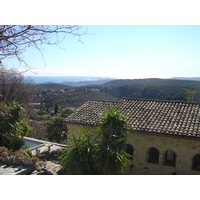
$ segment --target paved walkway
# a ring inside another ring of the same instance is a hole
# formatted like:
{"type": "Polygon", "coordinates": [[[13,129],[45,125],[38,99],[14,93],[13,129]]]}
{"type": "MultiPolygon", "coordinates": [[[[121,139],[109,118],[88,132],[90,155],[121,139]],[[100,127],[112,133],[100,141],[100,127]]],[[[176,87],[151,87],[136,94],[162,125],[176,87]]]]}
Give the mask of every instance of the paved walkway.
{"type": "MultiPolygon", "coordinates": [[[[50,172],[56,175],[57,175],[57,172],[63,167],[59,164],[57,164],[55,163],[50,161],[46,161],[46,168],[45,166],[46,170],[50,170],[50,172]]],[[[37,175],[43,173],[44,169],[40,171],[35,170],[29,175],[37,175]]]]}
{"type": "Polygon", "coordinates": [[[19,175],[27,173],[32,170],[32,167],[26,166],[20,166],[8,165],[0,164],[0,175],[19,175]]]}
{"type": "Polygon", "coordinates": [[[46,161],[47,164],[46,167],[51,169],[52,171],[56,172],[61,169],[62,166],[59,164],[54,163],[50,161],[46,161]]]}

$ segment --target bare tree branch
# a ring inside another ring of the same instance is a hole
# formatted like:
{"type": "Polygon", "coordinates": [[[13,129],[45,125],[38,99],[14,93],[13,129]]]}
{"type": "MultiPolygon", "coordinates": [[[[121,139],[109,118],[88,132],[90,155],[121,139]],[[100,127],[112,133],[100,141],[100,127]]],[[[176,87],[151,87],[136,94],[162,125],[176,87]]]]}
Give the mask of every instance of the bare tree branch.
{"type": "Polygon", "coordinates": [[[27,104],[31,102],[34,94],[35,94],[36,90],[35,86],[29,81],[25,81],[23,76],[22,73],[15,69],[8,69],[2,66],[0,66],[0,102],[6,102],[17,101],[22,104],[27,104]]]}
{"type": "Polygon", "coordinates": [[[16,58],[20,63],[23,63],[30,71],[30,69],[24,58],[22,56],[25,51],[30,47],[33,47],[37,49],[41,54],[44,59],[41,49],[41,45],[45,44],[46,45],[59,45],[62,41],[62,40],[66,38],[67,35],[70,35],[74,37],[78,37],[79,41],[81,41],[80,38],[82,35],[87,34],[87,30],[86,32],[81,32],[81,26],[71,25],[16,25],[0,25],[0,61],[1,63],[3,59],[10,57],[16,58]]]}

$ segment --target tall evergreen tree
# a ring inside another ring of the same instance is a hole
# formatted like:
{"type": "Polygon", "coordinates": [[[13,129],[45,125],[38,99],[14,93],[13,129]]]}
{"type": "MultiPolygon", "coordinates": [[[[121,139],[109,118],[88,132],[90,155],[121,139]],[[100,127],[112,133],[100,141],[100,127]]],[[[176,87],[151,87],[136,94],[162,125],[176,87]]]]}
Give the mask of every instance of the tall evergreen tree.
{"type": "Polygon", "coordinates": [[[57,102],[54,107],[54,114],[57,115],[58,111],[58,107],[57,102]]]}

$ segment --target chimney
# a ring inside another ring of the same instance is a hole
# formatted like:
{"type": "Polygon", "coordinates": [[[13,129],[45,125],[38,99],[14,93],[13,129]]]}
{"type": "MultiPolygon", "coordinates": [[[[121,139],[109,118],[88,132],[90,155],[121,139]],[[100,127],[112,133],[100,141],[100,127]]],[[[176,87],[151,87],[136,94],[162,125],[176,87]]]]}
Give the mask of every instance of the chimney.
{"type": "Polygon", "coordinates": [[[187,102],[191,103],[194,102],[194,97],[196,90],[194,89],[187,89],[187,102]]]}

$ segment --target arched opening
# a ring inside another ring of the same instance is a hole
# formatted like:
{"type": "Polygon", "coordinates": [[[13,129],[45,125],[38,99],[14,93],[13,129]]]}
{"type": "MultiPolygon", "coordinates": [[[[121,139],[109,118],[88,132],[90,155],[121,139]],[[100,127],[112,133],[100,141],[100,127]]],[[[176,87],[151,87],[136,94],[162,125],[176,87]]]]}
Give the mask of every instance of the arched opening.
{"type": "Polygon", "coordinates": [[[193,163],[192,168],[194,170],[200,170],[200,154],[196,154],[193,159],[193,163]]]}
{"type": "Polygon", "coordinates": [[[146,162],[158,164],[159,162],[159,152],[155,147],[154,149],[153,147],[149,149],[148,156],[148,161],[146,162]]]}
{"type": "Polygon", "coordinates": [[[175,152],[171,150],[167,150],[165,153],[164,158],[164,165],[170,166],[174,166],[175,168],[176,162],[176,156],[175,152]]]}
{"type": "Polygon", "coordinates": [[[127,158],[129,159],[133,159],[134,148],[133,147],[131,144],[126,144],[126,153],[129,153],[127,154],[132,155],[127,158]]]}

